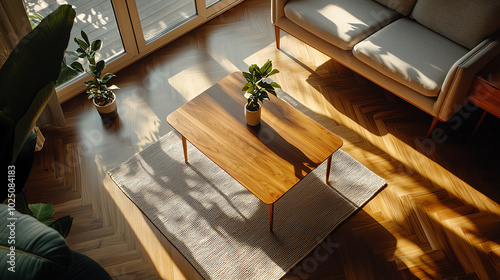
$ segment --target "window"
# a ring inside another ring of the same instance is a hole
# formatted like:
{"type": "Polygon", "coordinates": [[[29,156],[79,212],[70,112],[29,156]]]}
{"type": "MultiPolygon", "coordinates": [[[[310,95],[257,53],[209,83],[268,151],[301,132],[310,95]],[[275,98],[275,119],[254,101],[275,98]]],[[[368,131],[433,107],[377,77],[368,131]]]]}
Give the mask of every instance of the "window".
{"type": "MultiPolygon", "coordinates": [[[[23,0],[28,14],[30,18],[44,17],[53,11],[61,4],[70,4],[75,8],[77,15],[72,31],[72,35],[65,56],[66,61],[70,63],[78,58],[74,51],[78,48],[73,38],[81,37],[80,30],[85,31],[91,41],[101,39],[103,43],[99,59],[104,59],[107,63],[106,72],[116,72],[133,62],[202,24],[227,9],[244,0],[95,0],[91,1],[71,0],[56,0],[52,1],[38,0],[23,0]]],[[[81,74],[75,73],[68,68],[63,66],[57,85],[58,96],[60,101],[64,101],[82,92],[84,88],[81,84],[89,78],[81,74]]]]}

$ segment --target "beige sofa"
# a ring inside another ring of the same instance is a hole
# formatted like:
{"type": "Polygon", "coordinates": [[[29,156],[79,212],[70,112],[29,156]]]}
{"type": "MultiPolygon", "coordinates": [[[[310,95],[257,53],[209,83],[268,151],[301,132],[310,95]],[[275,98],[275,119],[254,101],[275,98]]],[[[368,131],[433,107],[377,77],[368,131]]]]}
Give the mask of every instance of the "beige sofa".
{"type": "Polygon", "coordinates": [[[500,54],[500,0],[297,0],[272,0],[272,22],[275,27],[277,48],[280,48],[280,29],[297,38],[426,112],[434,117],[429,134],[438,122],[448,120],[466,104],[467,96],[475,74],[490,61],[500,54]]]}

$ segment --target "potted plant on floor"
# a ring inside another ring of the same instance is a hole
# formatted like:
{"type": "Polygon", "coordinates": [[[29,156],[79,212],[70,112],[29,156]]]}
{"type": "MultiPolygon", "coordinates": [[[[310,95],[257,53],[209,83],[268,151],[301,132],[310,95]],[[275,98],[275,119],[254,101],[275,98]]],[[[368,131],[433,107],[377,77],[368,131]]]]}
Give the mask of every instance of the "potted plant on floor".
{"type": "Polygon", "coordinates": [[[245,98],[247,98],[247,102],[245,108],[246,121],[249,126],[257,126],[260,122],[261,110],[262,106],[259,102],[270,99],[268,94],[272,94],[276,96],[276,88],[282,88],[278,83],[272,81],[269,76],[279,73],[279,70],[272,68],[272,62],[269,60],[260,68],[255,64],[250,65],[249,72],[244,72],[242,73],[247,82],[242,89],[245,93],[245,98]]]}
{"type": "Polygon", "coordinates": [[[102,74],[106,64],[104,60],[96,61],[96,56],[102,45],[102,41],[98,39],[90,43],[89,39],[86,33],[82,29],[81,34],[81,38],[75,38],[75,41],[78,45],[76,52],[79,57],[85,59],[88,64],[88,70],[85,70],[83,66],[80,62],[76,61],[70,65],[66,65],[72,70],[83,73],[84,72],[90,75],[93,79],[87,81],[82,84],[87,87],[88,99],[92,99],[95,106],[100,115],[104,119],[111,120],[115,118],[117,114],[116,96],[112,90],[119,89],[116,85],[108,86],[106,85],[112,77],[117,77],[111,73],[102,74]]]}

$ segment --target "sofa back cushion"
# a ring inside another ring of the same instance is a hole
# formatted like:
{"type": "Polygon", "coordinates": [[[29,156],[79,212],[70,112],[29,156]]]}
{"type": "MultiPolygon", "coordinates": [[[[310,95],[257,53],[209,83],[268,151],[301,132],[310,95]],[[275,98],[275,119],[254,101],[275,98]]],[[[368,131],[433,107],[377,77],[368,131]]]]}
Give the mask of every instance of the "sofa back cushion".
{"type": "Polygon", "coordinates": [[[412,17],[421,24],[447,38],[467,48],[472,49],[483,40],[500,28],[500,0],[418,0],[412,13],[412,17]]]}
{"type": "Polygon", "coordinates": [[[374,0],[376,1],[383,5],[396,11],[405,16],[409,15],[411,11],[415,5],[416,0],[374,0]]]}
{"type": "Polygon", "coordinates": [[[301,27],[306,31],[315,35],[327,42],[344,50],[351,50],[353,46],[395,20],[401,17],[399,13],[372,0],[288,0],[284,8],[285,16],[291,21],[301,27]]]}

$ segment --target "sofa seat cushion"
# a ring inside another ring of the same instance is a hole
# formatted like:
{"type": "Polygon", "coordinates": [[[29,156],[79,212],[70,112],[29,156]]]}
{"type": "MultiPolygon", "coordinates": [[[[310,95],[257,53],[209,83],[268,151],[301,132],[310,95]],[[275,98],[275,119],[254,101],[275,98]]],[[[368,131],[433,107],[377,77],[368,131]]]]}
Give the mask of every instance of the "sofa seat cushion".
{"type": "Polygon", "coordinates": [[[453,64],[466,54],[469,50],[460,45],[407,18],[402,18],[382,29],[358,44],[353,49],[353,54],[356,58],[389,77],[426,96],[436,97],[439,93],[446,76],[453,64]]]}
{"type": "Polygon", "coordinates": [[[402,16],[395,11],[384,6],[372,0],[290,0],[285,6],[285,16],[293,22],[324,40],[344,50],[351,50],[353,46],[378,30],[402,16]]]}

